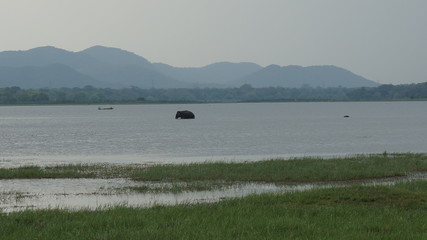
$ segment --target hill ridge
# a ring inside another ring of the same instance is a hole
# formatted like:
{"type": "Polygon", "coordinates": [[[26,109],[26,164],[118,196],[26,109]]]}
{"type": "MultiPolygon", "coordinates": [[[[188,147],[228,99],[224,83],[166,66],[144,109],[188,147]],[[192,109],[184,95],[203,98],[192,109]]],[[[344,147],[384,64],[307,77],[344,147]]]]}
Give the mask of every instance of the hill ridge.
{"type": "Polygon", "coordinates": [[[195,67],[181,68],[161,63],[152,63],[143,57],[129,51],[118,48],[96,45],[78,52],[74,52],[51,46],[43,46],[27,50],[9,51],[0,52],[0,86],[17,86],[23,88],[41,88],[46,87],[46,74],[50,76],[50,81],[56,83],[49,86],[61,86],[57,84],[79,87],[83,84],[106,88],[121,88],[133,86],[141,88],[179,88],[212,87],[219,88],[238,87],[244,84],[250,84],[254,87],[276,86],[297,88],[306,86],[317,87],[367,87],[378,86],[379,84],[355,74],[348,70],[331,65],[323,65],[302,67],[294,65],[286,66],[281,66],[273,64],[263,68],[257,64],[249,62],[234,63],[225,61],[213,63],[202,67],[195,67]],[[22,67],[33,66],[34,76],[12,73],[10,68],[14,68],[14,71],[24,71],[22,67]],[[68,70],[52,70],[56,67],[67,66],[68,70]],[[50,66],[48,74],[45,66],[50,66]],[[70,82],[65,84],[65,80],[70,82]]]}

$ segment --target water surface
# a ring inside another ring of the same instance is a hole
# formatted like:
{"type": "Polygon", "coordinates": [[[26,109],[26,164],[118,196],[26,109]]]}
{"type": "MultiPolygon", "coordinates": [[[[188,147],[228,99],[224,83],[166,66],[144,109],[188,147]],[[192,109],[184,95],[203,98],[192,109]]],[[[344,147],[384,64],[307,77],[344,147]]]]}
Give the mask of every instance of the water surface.
{"type": "Polygon", "coordinates": [[[117,206],[119,205],[133,207],[149,207],[160,205],[193,204],[198,203],[217,202],[228,198],[243,197],[250,194],[273,193],[282,193],[309,190],[315,188],[322,188],[339,187],[357,184],[364,185],[390,185],[401,182],[427,179],[427,173],[416,173],[409,176],[359,181],[325,182],[315,183],[287,184],[255,183],[243,183],[217,190],[174,193],[165,192],[163,193],[139,193],[130,191],[124,192],[120,190],[126,187],[146,185],[160,183],[140,182],[133,181],[126,179],[24,179],[0,180],[0,212],[11,212],[29,209],[67,209],[71,210],[88,209],[94,210],[117,206]]]}
{"type": "Polygon", "coordinates": [[[0,167],[9,167],[28,164],[85,163],[103,162],[118,163],[175,163],[217,160],[235,161],[258,160],[273,157],[287,157],[312,155],[321,156],[331,156],[364,153],[399,152],[427,152],[425,143],[427,139],[427,102],[342,102],[338,103],[247,103],[225,104],[198,104],[120,105],[114,106],[114,110],[106,111],[99,111],[97,106],[0,106],[0,167]],[[193,111],[197,117],[193,120],[174,120],[175,111],[185,109],[193,111]]]}

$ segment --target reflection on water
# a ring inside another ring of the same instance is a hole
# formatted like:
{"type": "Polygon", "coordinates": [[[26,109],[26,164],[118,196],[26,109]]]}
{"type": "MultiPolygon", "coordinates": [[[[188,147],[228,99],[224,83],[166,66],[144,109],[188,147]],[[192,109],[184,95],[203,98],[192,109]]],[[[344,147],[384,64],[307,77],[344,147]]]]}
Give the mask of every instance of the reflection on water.
{"type": "Polygon", "coordinates": [[[254,183],[240,184],[220,190],[176,193],[141,193],[117,191],[121,189],[128,187],[146,185],[147,183],[136,182],[126,179],[29,179],[7,180],[0,180],[0,211],[6,212],[10,212],[28,209],[47,209],[54,208],[69,209],[73,210],[78,209],[93,209],[109,207],[120,205],[138,207],[150,207],[156,205],[195,204],[196,203],[215,202],[228,198],[241,197],[253,194],[287,192],[301,191],[316,188],[344,186],[351,184],[373,185],[378,184],[392,184],[403,181],[411,181],[417,179],[427,179],[427,173],[420,173],[406,177],[354,182],[316,183],[303,184],[281,185],[265,183],[254,183]]]}

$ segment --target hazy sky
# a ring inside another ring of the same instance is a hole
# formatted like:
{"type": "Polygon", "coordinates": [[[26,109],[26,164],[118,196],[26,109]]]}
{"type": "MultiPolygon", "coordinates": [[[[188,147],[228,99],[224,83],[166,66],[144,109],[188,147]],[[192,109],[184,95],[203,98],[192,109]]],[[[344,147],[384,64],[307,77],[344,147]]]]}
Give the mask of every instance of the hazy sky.
{"type": "Polygon", "coordinates": [[[27,50],[31,48],[48,45],[72,51],[80,51],[94,45],[100,45],[120,48],[137,54],[152,62],[161,62],[180,67],[197,67],[220,61],[241,62],[252,62],[265,66],[275,63],[282,66],[293,65],[333,65],[340,66],[374,81],[393,84],[427,82],[427,0],[0,0],[0,51],[11,50],[27,50]]]}

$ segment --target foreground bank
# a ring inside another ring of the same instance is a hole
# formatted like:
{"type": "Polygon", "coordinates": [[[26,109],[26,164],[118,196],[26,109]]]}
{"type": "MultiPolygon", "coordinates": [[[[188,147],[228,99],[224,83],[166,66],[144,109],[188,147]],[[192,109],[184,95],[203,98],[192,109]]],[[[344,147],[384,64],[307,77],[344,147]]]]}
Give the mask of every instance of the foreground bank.
{"type": "Polygon", "coordinates": [[[27,211],[0,215],[0,239],[122,239],[413,239],[425,239],[427,235],[427,181],[416,181],[389,186],[363,187],[358,186],[326,189],[318,189],[295,193],[254,195],[247,197],[228,200],[217,203],[207,204],[168,206],[160,206],[148,209],[119,207],[94,211],[83,210],[72,212],[64,210],[49,210],[27,211]]]}
{"type": "MultiPolygon", "coordinates": [[[[361,155],[348,158],[332,159],[303,159],[262,161],[254,163],[214,163],[179,165],[143,166],[80,165],[51,167],[47,168],[33,167],[14,169],[1,169],[1,178],[88,178],[131,178],[137,181],[176,182],[263,182],[272,182],[276,184],[294,184],[300,182],[337,181],[355,180],[346,186],[314,189],[300,192],[251,195],[246,197],[229,199],[214,203],[182,204],[174,206],[158,206],[147,208],[116,206],[91,210],[30,210],[0,214],[0,239],[194,239],[425,239],[427,235],[427,180],[420,180],[399,182],[391,185],[367,186],[360,184],[363,179],[384,178],[394,178],[427,171],[427,157],[423,154],[383,154],[376,155],[361,155]]],[[[196,191],[185,187],[181,191],[196,191]]]]}

